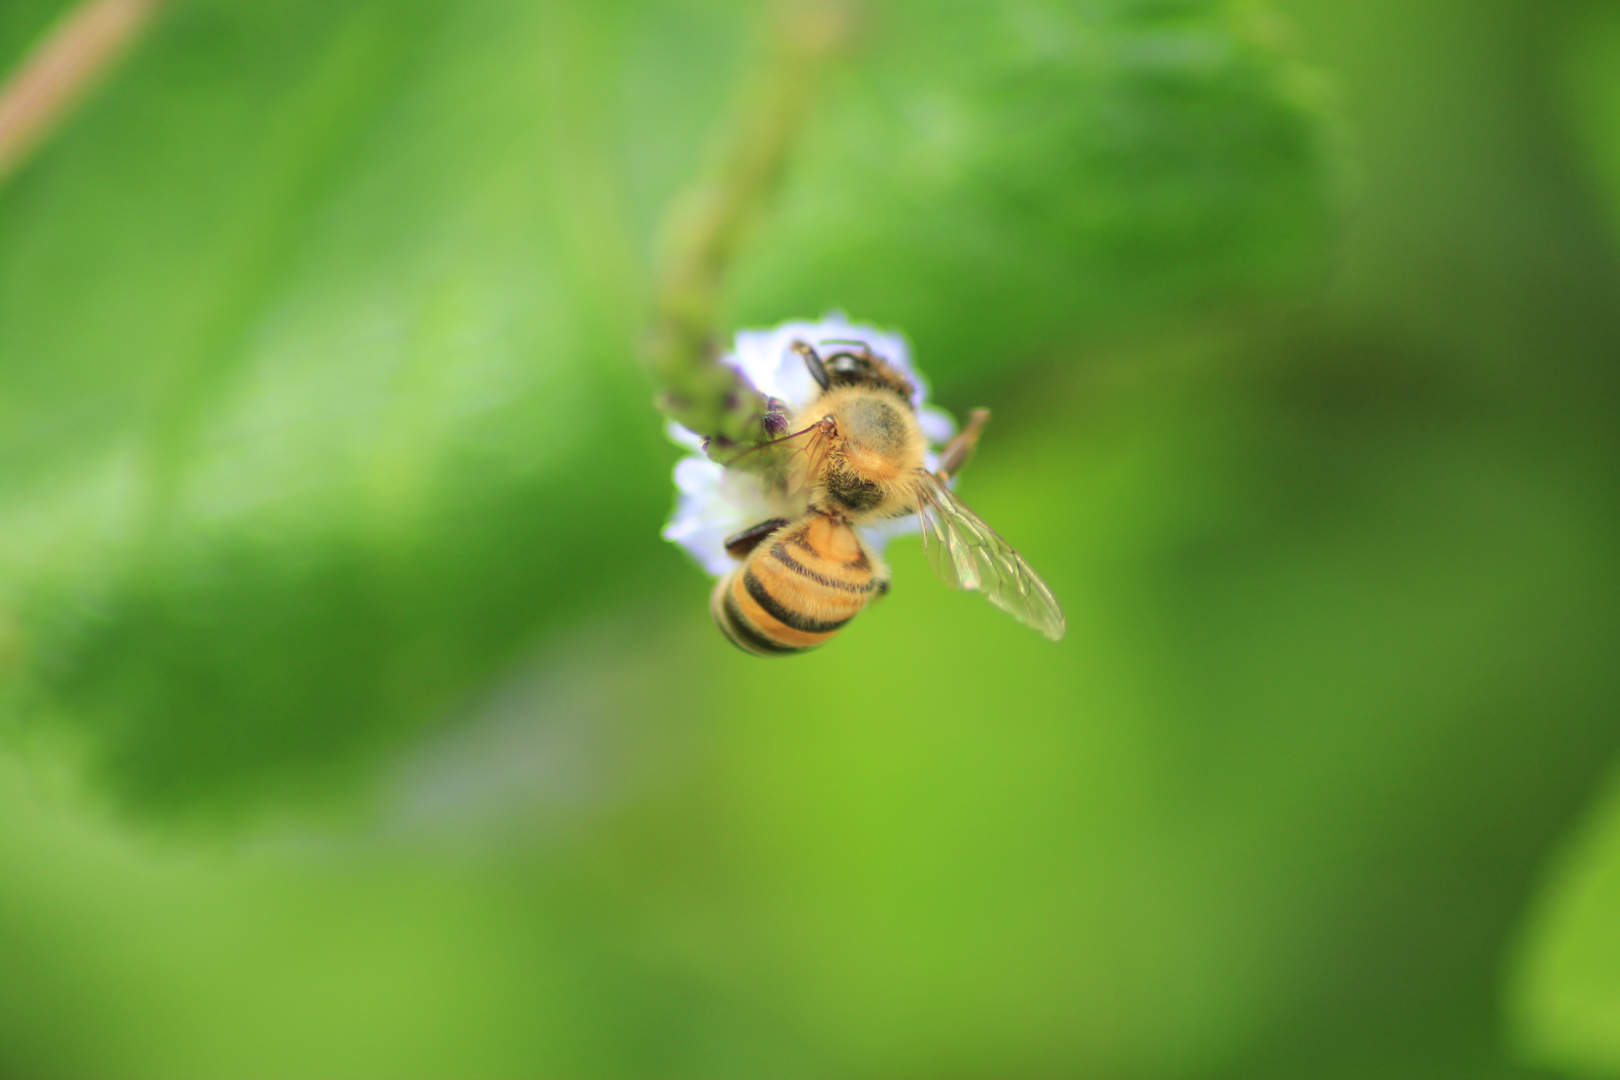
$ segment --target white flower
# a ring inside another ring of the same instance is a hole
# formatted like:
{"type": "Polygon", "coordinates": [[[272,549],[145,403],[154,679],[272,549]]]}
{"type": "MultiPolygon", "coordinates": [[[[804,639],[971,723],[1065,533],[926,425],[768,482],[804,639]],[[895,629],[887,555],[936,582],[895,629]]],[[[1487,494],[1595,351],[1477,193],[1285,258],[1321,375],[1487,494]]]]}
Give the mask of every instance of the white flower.
{"type": "MultiPolygon", "coordinates": [[[[933,445],[943,445],[955,434],[955,422],[945,411],[926,405],[927,382],[913,365],[903,336],[863,324],[850,323],[841,312],[831,312],[818,322],[792,321],[767,330],[738,331],[733,351],[724,358],[760,393],[784,401],[792,412],[808,407],[821,393],[801,357],[789,347],[798,339],[820,348],[821,343],[836,339],[860,341],[911,379],[920,427],[933,445]]],[[[672,422],[667,429],[672,440],[695,453],[678,462],[673,473],[678,496],[675,513],[661,535],[684,548],[710,575],[723,576],[738,564],[724,549],[725,538],[774,517],[794,518],[804,513],[806,507],[782,505],[779,495],[773,498],[755,474],[739,470],[729,471],[701,454],[701,437],[672,422]]],[[[861,538],[879,554],[890,537],[919,531],[916,515],[907,515],[872,526],[860,526],[861,538]]],[[[937,453],[928,451],[927,468],[938,468],[937,453]]]]}

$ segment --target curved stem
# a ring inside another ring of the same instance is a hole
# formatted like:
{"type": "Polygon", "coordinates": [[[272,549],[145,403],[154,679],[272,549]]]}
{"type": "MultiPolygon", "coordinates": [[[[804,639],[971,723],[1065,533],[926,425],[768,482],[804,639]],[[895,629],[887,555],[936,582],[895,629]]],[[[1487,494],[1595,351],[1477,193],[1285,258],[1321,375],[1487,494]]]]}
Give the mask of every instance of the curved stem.
{"type": "Polygon", "coordinates": [[[678,423],[723,445],[754,444],[767,438],[761,422],[767,410],[765,399],[733,369],[721,363],[717,329],[718,301],[724,277],[754,222],[764,213],[776,193],[826,64],[849,40],[854,19],[848,0],[799,0],[783,7],[774,21],[767,64],[743,98],[750,105],[731,130],[713,174],[680,194],[665,220],[664,255],[656,279],[648,363],[659,386],[658,408],[678,423]]]}

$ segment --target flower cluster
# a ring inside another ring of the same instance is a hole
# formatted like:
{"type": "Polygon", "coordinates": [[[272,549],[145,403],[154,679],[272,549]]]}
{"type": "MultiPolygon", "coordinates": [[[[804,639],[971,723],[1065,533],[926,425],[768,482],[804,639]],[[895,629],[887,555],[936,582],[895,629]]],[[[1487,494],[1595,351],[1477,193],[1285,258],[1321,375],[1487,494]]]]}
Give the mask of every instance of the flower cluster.
{"type": "MultiPolygon", "coordinates": [[[[792,321],[767,330],[738,331],[733,351],[725,358],[760,393],[783,401],[792,415],[810,406],[821,392],[801,357],[790,348],[793,341],[805,341],[822,351],[824,341],[859,341],[906,375],[915,387],[913,400],[923,432],[934,446],[944,445],[955,432],[955,421],[942,410],[926,405],[927,383],[912,363],[904,337],[863,324],[850,323],[842,314],[834,311],[818,322],[792,321]]],[[[662,536],[682,547],[713,576],[723,576],[737,564],[724,549],[725,538],[774,517],[795,518],[807,511],[805,505],[783,506],[780,495],[768,491],[758,475],[742,470],[730,470],[702,455],[702,438],[671,421],[668,428],[671,439],[694,453],[678,462],[673,473],[678,496],[675,511],[662,536]]],[[[918,531],[918,521],[911,515],[860,529],[865,542],[880,554],[889,537],[918,531]]],[[[937,468],[937,456],[930,450],[928,468],[937,468]]]]}

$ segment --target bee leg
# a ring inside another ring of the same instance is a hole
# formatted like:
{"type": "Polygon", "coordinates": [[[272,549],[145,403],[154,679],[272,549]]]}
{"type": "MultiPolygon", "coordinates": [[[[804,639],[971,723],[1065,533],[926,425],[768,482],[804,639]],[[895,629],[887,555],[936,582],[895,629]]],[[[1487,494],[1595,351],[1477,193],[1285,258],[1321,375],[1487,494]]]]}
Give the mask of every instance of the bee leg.
{"type": "Polygon", "coordinates": [[[766,537],[789,522],[784,518],[776,518],[761,523],[739,532],[728,538],[724,545],[728,553],[739,560],[746,558],[766,537]]]}
{"type": "Polygon", "coordinates": [[[937,474],[942,481],[947,480],[964,466],[974,450],[982,430],[990,418],[989,409],[974,409],[966,426],[946,446],[941,456],[941,464],[937,474]]]}
{"type": "Polygon", "coordinates": [[[800,340],[795,340],[790,344],[790,348],[804,359],[809,372],[823,392],[830,388],[830,379],[824,363],[812,346],[800,340]]]}

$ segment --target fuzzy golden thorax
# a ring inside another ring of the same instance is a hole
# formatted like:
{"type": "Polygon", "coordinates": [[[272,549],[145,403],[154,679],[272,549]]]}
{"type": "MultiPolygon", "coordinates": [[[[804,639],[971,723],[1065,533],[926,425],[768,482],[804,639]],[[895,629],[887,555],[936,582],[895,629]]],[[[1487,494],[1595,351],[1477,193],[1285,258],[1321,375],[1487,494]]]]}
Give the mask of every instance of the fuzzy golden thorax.
{"type": "Polygon", "coordinates": [[[927,442],[910,401],[888,387],[869,384],[832,387],[796,418],[795,425],[801,428],[828,421],[828,430],[808,465],[813,471],[809,481],[811,507],[841,516],[855,525],[914,511],[917,472],[923,468],[927,442]]]}

